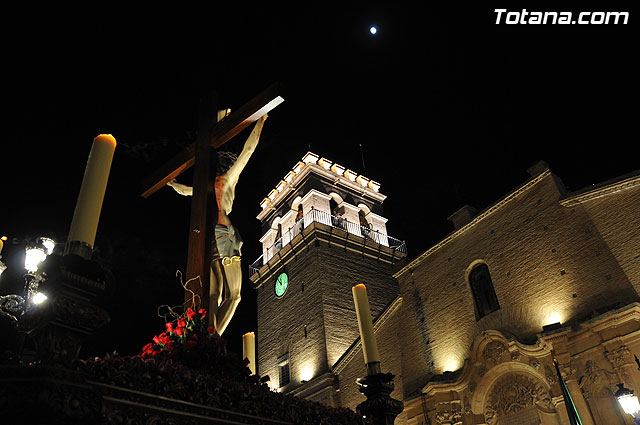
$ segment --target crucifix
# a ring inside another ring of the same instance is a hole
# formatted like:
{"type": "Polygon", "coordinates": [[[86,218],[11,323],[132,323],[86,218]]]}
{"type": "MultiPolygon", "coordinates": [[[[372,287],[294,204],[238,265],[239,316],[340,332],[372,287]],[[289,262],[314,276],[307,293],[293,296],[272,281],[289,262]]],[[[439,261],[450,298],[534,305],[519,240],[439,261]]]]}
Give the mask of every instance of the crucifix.
{"type": "MultiPolygon", "coordinates": [[[[218,113],[213,94],[204,96],[200,106],[197,140],[168,161],[142,183],[142,197],[146,198],[168,184],[173,186],[178,193],[192,195],[189,234],[185,301],[194,300],[196,309],[200,307],[208,310],[209,323],[213,324],[221,335],[231,317],[226,317],[222,326],[216,323],[216,313],[222,295],[221,279],[227,279],[221,273],[225,266],[234,266],[229,269],[238,269],[234,279],[241,279],[239,264],[233,265],[235,259],[231,256],[222,259],[215,269],[212,259],[217,256],[217,246],[212,241],[221,226],[217,226],[220,215],[218,203],[221,193],[216,199],[216,190],[220,189],[215,173],[216,159],[215,150],[253,123],[257,123],[250,137],[259,137],[259,133],[266,114],[284,101],[278,84],[273,84],[262,92],[222,120],[217,122],[218,113]],[[191,167],[194,166],[193,189],[172,183],[176,177],[191,167]],[[217,293],[213,291],[220,300],[210,300],[210,278],[220,283],[220,289],[217,293]],[[188,188],[189,193],[184,193],[176,187],[188,188]]],[[[229,224],[229,232],[221,237],[231,238],[232,228],[229,224]]],[[[249,139],[237,162],[241,160],[247,146],[249,139]]],[[[233,174],[233,165],[228,171],[233,174]]],[[[233,315],[234,306],[229,314],[233,315]]]]}

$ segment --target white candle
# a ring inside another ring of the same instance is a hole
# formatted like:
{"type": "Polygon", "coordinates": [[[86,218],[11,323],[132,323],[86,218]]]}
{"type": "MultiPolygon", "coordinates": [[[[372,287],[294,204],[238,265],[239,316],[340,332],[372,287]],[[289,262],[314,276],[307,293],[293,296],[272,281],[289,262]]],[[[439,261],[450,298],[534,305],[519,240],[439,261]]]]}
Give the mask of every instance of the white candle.
{"type": "Polygon", "coordinates": [[[76,241],[81,242],[92,248],[94,243],[99,219],[113,156],[116,145],[116,139],[111,134],[100,134],[94,140],[87,163],[68,237],[68,243],[76,241]]]}
{"type": "Polygon", "coordinates": [[[252,375],[256,374],[255,348],[255,336],[254,332],[249,332],[243,335],[243,359],[248,359],[249,361],[248,366],[251,371],[252,375]]]}
{"type": "Polygon", "coordinates": [[[365,284],[359,284],[352,287],[352,290],[358,323],[365,364],[379,363],[380,361],[378,350],[373,327],[372,318],[370,310],[366,288],[365,284]]]}

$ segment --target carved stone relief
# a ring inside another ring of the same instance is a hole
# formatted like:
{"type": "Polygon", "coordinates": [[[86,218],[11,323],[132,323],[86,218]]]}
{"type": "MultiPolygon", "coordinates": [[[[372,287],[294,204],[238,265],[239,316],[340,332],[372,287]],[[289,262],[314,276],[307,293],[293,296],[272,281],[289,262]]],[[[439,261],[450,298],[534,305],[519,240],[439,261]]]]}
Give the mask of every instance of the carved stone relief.
{"type": "Polygon", "coordinates": [[[534,406],[538,406],[548,411],[554,410],[550,395],[542,383],[534,381],[534,379],[522,374],[509,374],[499,379],[494,385],[485,403],[484,414],[487,424],[492,425],[497,424],[499,417],[513,414],[534,406]]]}
{"type": "Polygon", "coordinates": [[[617,381],[617,377],[615,373],[601,368],[592,360],[586,360],[584,367],[584,372],[579,381],[579,385],[589,392],[594,387],[601,385],[608,385],[617,381]]]}
{"type": "Polygon", "coordinates": [[[553,385],[557,383],[558,379],[557,378],[557,374],[553,368],[549,366],[545,366],[545,377],[549,385],[553,385]]]}
{"type": "Polygon", "coordinates": [[[631,354],[627,346],[624,345],[620,347],[611,351],[605,351],[604,355],[606,359],[610,362],[614,369],[619,372],[623,380],[627,381],[631,380],[628,372],[624,366],[634,364],[631,358],[631,354]]]}
{"type": "Polygon", "coordinates": [[[464,411],[462,406],[460,400],[455,400],[451,402],[446,402],[438,403],[437,412],[436,410],[435,418],[436,424],[441,425],[457,425],[462,424],[463,416],[464,411]]]}
{"type": "Polygon", "coordinates": [[[508,351],[504,344],[498,341],[492,341],[488,343],[483,352],[485,359],[491,360],[495,366],[500,362],[502,355],[508,351]]]}
{"type": "Polygon", "coordinates": [[[574,362],[572,361],[567,362],[569,363],[564,363],[559,365],[559,368],[562,376],[564,380],[574,379],[576,374],[576,367],[574,362]]]}

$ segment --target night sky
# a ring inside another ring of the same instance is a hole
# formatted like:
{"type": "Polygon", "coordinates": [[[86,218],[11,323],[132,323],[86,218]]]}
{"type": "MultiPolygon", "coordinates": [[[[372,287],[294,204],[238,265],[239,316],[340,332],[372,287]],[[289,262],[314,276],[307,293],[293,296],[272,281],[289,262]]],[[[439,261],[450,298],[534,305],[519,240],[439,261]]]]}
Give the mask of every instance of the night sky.
{"type": "MultiPolygon", "coordinates": [[[[0,292],[6,292],[9,278],[18,275],[22,242],[45,234],[63,243],[66,238],[93,137],[111,132],[118,141],[96,240],[97,255],[115,271],[119,286],[107,306],[113,322],[85,346],[85,357],[115,351],[133,355],[165,326],[155,311],[160,304],[179,305],[183,292],[174,274],[185,267],[190,199],[164,188],[147,200],[140,197],[141,180],[195,138],[198,98],[206,88],[215,87],[222,107],[236,108],[276,81],[283,83],[285,102],[269,115],[257,150],[239,181],[231,219],[244,237],[243,262],[245,267],[260,256],[259,203],[309,149],[381,183],[389,235],[406,241],[411,259],[454,230],[446,218],[466,203],[482,210],[528,179],[526,169],[538,160],[545,160],[573,191],[640,169],[636,153],[638,108],[637,27],[633,10],[628,25],[496,25],[495,5],[443,10],[398,5],[376,6],[373,2],[358,6],[345,2],[340,7],[300,6],[290,9],[270,4],[234,10],[93,11],[91,15],[54,16],[45,12],[5,14],[2,91],[4,123],[2,127],[0,233],[9,237],[2,255],[12,271],[0,278],[0,292]],[[368,32],[372,24],[379,28],[375,37],[368,32]]],[[[247,277],[243,290],[243,301],[225,335],[232,350],[240,350],[242,333],[255,329],[256,314],[255,293],[247,277]]],[[[224,147],[239,152],[248,132],[244,132],[224,147]]],[[[177,180],[189,184],[192,174],[187,172],[177,180]]]]}

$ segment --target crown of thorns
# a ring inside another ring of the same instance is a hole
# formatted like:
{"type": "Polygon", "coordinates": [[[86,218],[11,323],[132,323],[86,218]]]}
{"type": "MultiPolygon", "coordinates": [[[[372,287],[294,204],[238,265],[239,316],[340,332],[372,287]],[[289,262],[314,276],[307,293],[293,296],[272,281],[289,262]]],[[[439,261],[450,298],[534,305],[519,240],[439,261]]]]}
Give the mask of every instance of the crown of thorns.
{"type": "Polygon", "coordinates": [[[217,151],[217,175],[221,175],[225,173],[236,161],[238,157],[237,155],[231,152],[227,151],[217,151]]]}
{"type": "Polygon", "coordinates": [[[229,162],[233,163],[237,160],[238,156],[235,153],[227,151],[219,151],[217,152],[218,158],[218,160],[222,162],[229,162]]]}

